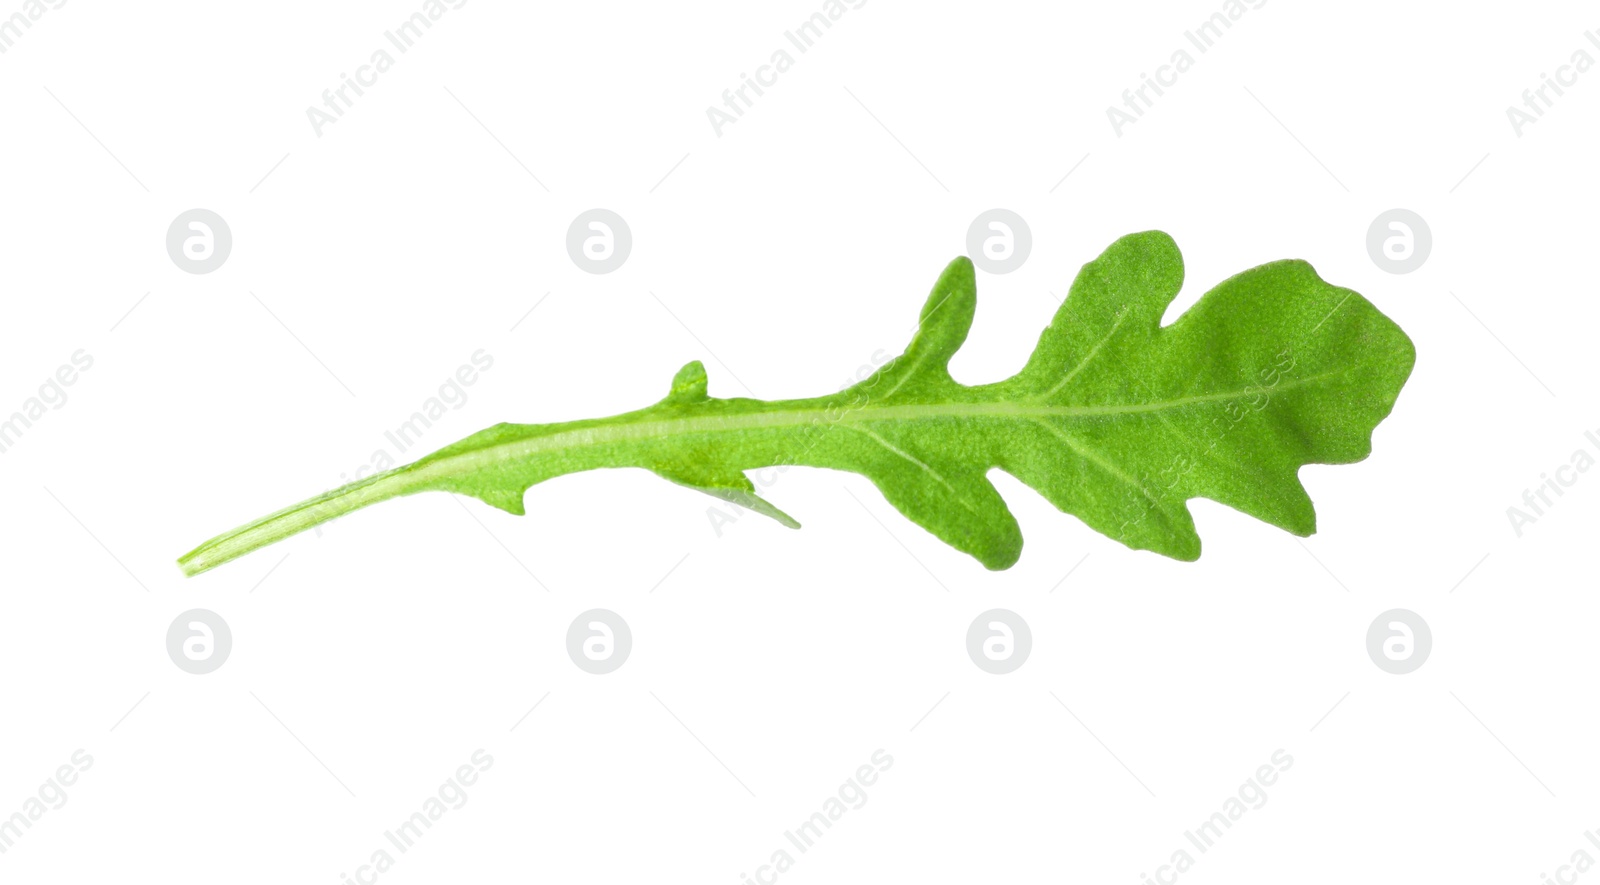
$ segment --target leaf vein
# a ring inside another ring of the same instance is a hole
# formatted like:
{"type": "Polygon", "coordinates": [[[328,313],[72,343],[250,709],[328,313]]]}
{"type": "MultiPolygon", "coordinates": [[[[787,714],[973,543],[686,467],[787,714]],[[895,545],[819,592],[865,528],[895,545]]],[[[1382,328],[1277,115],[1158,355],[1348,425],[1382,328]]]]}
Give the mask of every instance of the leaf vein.
{"type": "Polygon", "coordinates": [[[947,489],[968,510],[977,515],[977,509],[969,502],[967,498],[937,471],[929,465],[907,452],[895,446],[874,431],[864,427],[848,427],[870,437],[888,451],[918,467],[947,489]]]}
{"type": "Polygon", "coordinates": [[[1129,311],[1125,304],[1119,311],[1111,328],[1101,340],[1094,345],[1077,366],[1049,390],[1035,399],[1041,400],[1047,399],[1064,387],[1094,359],[1105,345],[1116,333],[1124,321],[1129,311]]]}
{"type": "Polygon", "coordinates": [[[1148,500],[1153,508],[1159,510],[1170,519],[1172,514],[1165,504],[1148,490],[1145,485],[1127,474],[1091,447],[1041,418],[1029,419],[1044,428],[1056,436],[1077,454],[1122,482],[1135,488],[1142,496],[1148,500]]]}

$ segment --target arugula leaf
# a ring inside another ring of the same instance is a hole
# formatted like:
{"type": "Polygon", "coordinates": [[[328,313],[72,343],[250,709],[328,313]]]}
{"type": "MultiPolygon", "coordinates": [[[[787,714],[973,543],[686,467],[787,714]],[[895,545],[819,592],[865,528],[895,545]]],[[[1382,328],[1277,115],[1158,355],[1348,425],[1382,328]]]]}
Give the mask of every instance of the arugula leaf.
{"type": "Polygon", "coordinates": [[[1275,261],[1227,279],[1166,328],[1159,321],[1183,282],[1182,256],[1169,236],[1153,231],[1123,237],[1082,270],[1023,370],[1008,380],[975,386],[956,384],[946,368],[968,333],[977,301],[973,266],[966,257],[955,259],[938,279],[921,313],[919,327],[906,351],[868,378],[834,395],[785,401],[710,397],[703,364],[691,361],[678,372],[666,397],[650,407],[611,417],[558,424],[498,424],[402,467],[333,490],[212,539],[178,560],[190,576],[370,503],[430,489],[472,496],[521,516],[528,487],[558,475],[599,468],[634,467],[762,513],[792,528],[799,524],[759,496],[744,471],[774,465],[808,465],[865,474],[903,515],[992,570],[1010,567],[1021,555],[1019,526],[986,475],[997,466],[1031,486],[1057,507],[1125,545],[1188,561],[1198,558],[1201,544],[1185,501],[1208,497],[1303,537],[1315,531],[1314,507],[1296,475],[1301,465],[1351,463],[1369,455],[1373,428],[1389,413],[1414,364],[1414,346],[1399,328],[1357,293],[1325,283],[1305,261],[1275,261]]]}

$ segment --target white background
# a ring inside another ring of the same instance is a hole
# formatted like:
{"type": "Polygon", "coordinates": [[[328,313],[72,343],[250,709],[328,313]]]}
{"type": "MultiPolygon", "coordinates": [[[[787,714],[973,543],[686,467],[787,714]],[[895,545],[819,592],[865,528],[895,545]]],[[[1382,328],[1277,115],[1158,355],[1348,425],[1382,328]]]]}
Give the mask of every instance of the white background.
{"type": "Polygon", "coordinates": [[[1189,847],[1188,882],[1541,882],[1600,830],[1593,540],[1600,476],[1587,474],[1519,538],[1505,512],[1600,429],[1594,376],[1597,72],[1588,72],[1519,138],[1504,110],[1587,42],[1600,17],[1578,2],[1479,13],[1438,3],[1264,4],[1201,56],[1182,37],[1223,4],[868,3],[850,11],[720,138],[705,115],[822,3],[514,4],[475,0],[450,11],[320,138],[305,115],[421,3],[109,4],[78,0],[47,11],[0,58],[1,414],[17,408],[79,348],[94,365],[0,460],[5,580],[0,586],[0,815],[11,815],[80,747],[95,763],[0,859],[2,881],[341,882],[480,747],[495,764],[381,881],[740,882],[783,847],[796,856],[782,883],[1055,879],[1134,884],[1189,847]],[[1415,339],[1417,368],[1363,464],[1304,469],[1320,532],[1304,541],[1209,501],[1191,502],[1206,553],[1189,565],[1123,549],[996,473],[1028,543],[1016,568],[992,574],[898,516],[861,476],[799,468],[766,491],[804,530],[747,516],[714,532],[706,498],[634,470],[568,476],[530,490],[525,519],[436,493],[389,502],[189,580],[173,560],[206,537],[339,483],[479,348],[495,363],[423,440],[429,450],[499,421],[544,422],[610,414],[654,402],[685,360],[705,359],[713,395],[804,396],[836,390],[877,351],[902,347],[923,297],[979,212],[1000,205],[1028,220],[1034,253],[1016,273],[981,276],[974,333],[951,369],[970,384],[1017,371],[1077,269],[1121,234],[1159,227],[1184,249],[1189,279],[1169,318],[1233,272],[1292,256],[1374,301],[1415,339]],[[615,609],[633,628],[633,656],[607,677],[582,673],[565,654],[568,623],[592,607],[615,609]],[[1407,677],[1380,672],[1363,646],[1370,621],[1394,606],[1416,610],[1433,628],[1432,658],[1407,677]],[[1033,656],[1010,676],[980,672],[963,647],[969,622],[999,606],[1031,623],[1033,656]],[[616,273],[582,273],[565,254],[567,224],[596,205],[627,219],[635,248],[616,273]],[[235,647],[221,670],[194,677],[167,658],[167,625],[194,606],[227,618],[235,647]],[[234,251],[216,273],[188,275],[164,251],[167,225],[197,205],[228,220],[234,251]],[[1389,275],[1366,254],[1367,225],[1397,205],[1429,221],[1435,248],[1415,274],[1389,275]],[[895,764],[808,854],[783,840],[881,747],[895,764]],[[1206,855],[1183,840],[1281,747],[1295,764],[1206,855]],[[1180,47],[1196,65],[1119,138],[1105,111],[1180,47]]]}

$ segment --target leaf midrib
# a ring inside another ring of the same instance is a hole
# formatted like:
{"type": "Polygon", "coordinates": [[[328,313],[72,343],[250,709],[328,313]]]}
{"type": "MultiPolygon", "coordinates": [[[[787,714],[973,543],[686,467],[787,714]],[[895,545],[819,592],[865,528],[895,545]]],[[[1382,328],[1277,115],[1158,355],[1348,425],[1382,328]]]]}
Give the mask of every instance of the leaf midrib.
{"type": "Polygon", "coordinates": [[[456,475],[464,461],[475,467],[487,461],[519,460],[532,455],[586,446],[708,433],[724,433],[841,424],[948,419],[1088,419],[1163,412],[1265,393],[1283,392],[1356,370],[1360,366],[1352,365],[1304,378],[1286,380],[1271,388],[1259,386],[1152,402],[1077,406],[1062,406],[1031,402],[995,401],[890,404],[867,404],[831,417],[840,408],[833,399],[804,400],[772,403],[780,409],[700,416],[657,418],[645,412],[605,419],[598,425],[503,441],[414,465],[413,483],[456,475]]]}

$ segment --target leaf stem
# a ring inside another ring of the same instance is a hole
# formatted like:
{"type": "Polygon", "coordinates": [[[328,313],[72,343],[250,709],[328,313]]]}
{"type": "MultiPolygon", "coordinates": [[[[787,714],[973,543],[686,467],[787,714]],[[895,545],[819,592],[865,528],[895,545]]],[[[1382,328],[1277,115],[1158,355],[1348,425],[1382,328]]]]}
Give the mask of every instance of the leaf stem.
{"type": "Polygon", "coordinates": [[[421,490],[411,486],[412,465],[406,465],[329,491],[273,513],[208,540],[178,559],[178,564],[186,576],[194,576],[243,555],[378,501],[421,490]]]}

